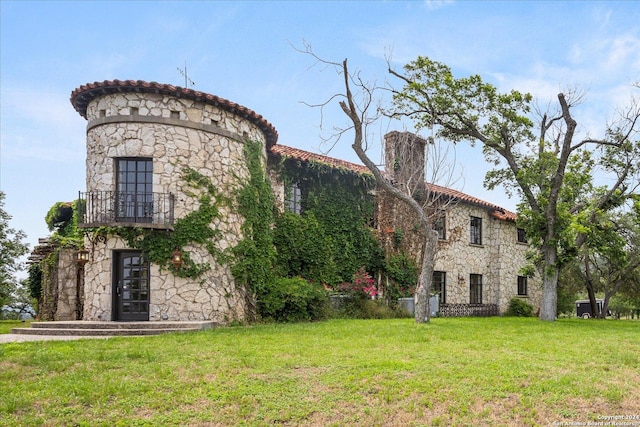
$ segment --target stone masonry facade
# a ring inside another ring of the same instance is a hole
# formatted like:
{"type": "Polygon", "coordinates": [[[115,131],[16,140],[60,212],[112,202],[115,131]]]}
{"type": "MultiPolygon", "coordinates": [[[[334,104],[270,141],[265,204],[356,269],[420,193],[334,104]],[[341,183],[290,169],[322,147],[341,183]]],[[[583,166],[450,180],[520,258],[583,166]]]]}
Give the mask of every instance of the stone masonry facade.
{"type": "MultiPolygon", "coordinates": [[[[173,220],[182,218],[198,208],[200,192],[182,178],[187,167],[204,176],[223,194],[232,195],[249,175],[244,156],[244,142],[250,140],[262,143],[265,169],[268,152],[277,156],[295,158],[301,161],[319,161],[340,168],[348,168],[359,174],[368,172],[361,166],[276,144],[277,132],[269,122],[251,110],[221,98],[188,89],[154,83],[115,80],[84,85],[75,90],[70,98],[73,106],[87,121],[86,194],[115,192],[119,187],[118,161],[142,159],[152,164],[151,181],[146,183],[156,193],[171,195],[171,216],[167,223],[157,222],[155,216],[149,224],[108,224],[104,225],[157,228],[157,232],[171,233],[173,220]]],[[[511,298],[518,295],[518,270],[525,265],[526,244],[518,243],[515,215],[498,207],[455,191],[444,189],[455,202],[445,210],[445,237],[439,241],[435,269],[446,274],[445,298],[449,304],[466,304],[470,302],[470,276],[482,277],[481,303],[496,304],[503,313],[511,298]],[[469,240],[470,217],[480,218],[482,225],[482,243],[473,245],[469,240]]],[[[183,278],[151,263],[148,268],[148,320],[210,320],[223,324],[246,318],[247,300],[243,290],[236,285],[228,265],[220,264],[203,245],[191,244],[182,248],[198,264],[209,264],[210,268],[196,279],[183,278]]],[[[116,295],[120,290],[115,281],[118,255],[132,250],[122,238],[112,235],[102,239],[88,232],[84,242],[90,258],[84,268],[83,302],[74,306],[83,308],[83,320],[117,321],[116,295]]],[[[397,231],[402,229],[404,237],[398,249],[412,255],[419,264],[421,255],[420,237],[406,208],[378,194],[378,233],[383,247],[398,246],[397,231]]],[[[220,251],[236,246],[243,238],[241,229],[243,219],[234,206],[222,205],[216,218],[210,226],[221,233],[214,243],[220,251]]],[[[275,169],[266,170],[273,184],[279,209],[283,208],[284,190],[275,169]]],[[[526,294],[518,296],[539,307],[539,287],[535,279],[529,279],[526,294]]],[[[117,207],[105,207],[105,219],[117,207]]],[[[386,138],[393,141],[394,134],[386,138]]]]}
{"type": "MultiPolygon", "coordinates": [[[[271,126],[259,117],[247,116],[247,110],[228,101],[195,93],[191,97],[177,96],[172,86],[156,85],[167,93],[160,93],[152,87],[139,92],[127,82],[95,84],[108,93],[91,93],[92,87],[80,87],[72,96],[72,101],[87,121],[86,191],[113,191],[116,187],[116,159],[152,158],[153,170],[153,192],[171,194],[174,200],[173,215],[180,219],[197,208],[199,194],[181,176],[187,167],[206,177],[221,193],[232,194],[248,176],[243,150],[245,140],[259,141],[266,147],[269,135],[263,129],[271,126]],[[90,92],[85,107],[81,98],[86,92],[90,92]],[[119,86],[118,90],[108,90],[112,86],[119,86]]],[[[198,264],[207,263],[212,267],[196,279],[183,278],[160,269],[157,265],[150,265],[150,281],[149,320],[209,320],[224,323],[245,317],[245,300],[241,291],[236,287],[228,265],[220,265],[201,244],[182,248],[198,264]]],[[[114,252],[128,250],[127,243],[115,235],[105,240],[86,238],[85,247],[89,248],[90,259],[85,268],[85,287],[84,320],[115,320],[112,306],[114,302],[113,287],[114,252]]],[[[236,246],[242,237],[241,228],[244,219],[231,207],[221,206],[218,218],[211,225],[221,236],[214,244],[221,250],[236,246]]]]}

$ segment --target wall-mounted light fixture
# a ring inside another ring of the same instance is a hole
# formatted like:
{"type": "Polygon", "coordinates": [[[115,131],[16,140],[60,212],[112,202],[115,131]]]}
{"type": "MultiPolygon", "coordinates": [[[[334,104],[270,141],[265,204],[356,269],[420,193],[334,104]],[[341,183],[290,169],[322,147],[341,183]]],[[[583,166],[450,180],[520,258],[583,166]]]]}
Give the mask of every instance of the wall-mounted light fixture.
{"type": "Polygon", "coordinates": [[[79,266],[82,267],[89,261],[89,252],[83,248],[77,252],[77,256],[76,260],[79,266]]]}
{"type": "Polygon", "coordinates": [[[172,254],[172,258],[171,261],[174,266],[176,269],[180,269],[183,264],[184,263],[182,254],[180,250],[176,249],[172,254]]]}

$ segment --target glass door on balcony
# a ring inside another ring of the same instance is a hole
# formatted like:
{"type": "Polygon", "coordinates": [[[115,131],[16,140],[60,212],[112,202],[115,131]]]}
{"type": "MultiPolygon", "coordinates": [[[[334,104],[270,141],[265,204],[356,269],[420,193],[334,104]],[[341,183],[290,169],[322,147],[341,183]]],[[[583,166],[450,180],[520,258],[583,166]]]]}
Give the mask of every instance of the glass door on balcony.
{"type": "Polygon", "coordinates": [[[122,158],[117,160],[116,205],[115,209],[117,222],[128,222],[132,223],[143,222],[152,222],[153,216],[153,164],[152,159],[142,158],[122,158]]]}
{"type": "Polygon", "coordinates": [[[114,306],[113,319],[117,321],[149,321],[150,282],[149,263],[146,257],[141,252],[135,251],[128,251],[126,252],[115,252],[114,265],[114,284],[113,282],[114,306]]]}

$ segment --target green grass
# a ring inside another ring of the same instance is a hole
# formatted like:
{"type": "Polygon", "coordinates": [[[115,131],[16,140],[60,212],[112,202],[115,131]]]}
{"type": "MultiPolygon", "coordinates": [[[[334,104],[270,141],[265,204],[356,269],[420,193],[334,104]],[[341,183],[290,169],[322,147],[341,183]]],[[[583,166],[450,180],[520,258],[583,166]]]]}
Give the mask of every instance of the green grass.
{"type": "Polygon", "coordinates": [[[317,323],[225,328],[202,332],[141,338],[0,344],[0,426],[145,426],[310,425],[314,426],[373,425],[387,426],[460,425],[550,425],[554,422],[585,422],[598,420],[598,416],[640,414],[640,322],[563,320],[552,323],[517,318],[434,319],[430,325],[416,325],[411,319],[387,320],[339,320],[317,323]]]}
{"type": "Polygon", "coordinates": [[[9,320],[3,320],[1,321],[0,322],[0,334],[9,334],[12,328],[16,328],[29,327],[31,321],[9,320]]]}

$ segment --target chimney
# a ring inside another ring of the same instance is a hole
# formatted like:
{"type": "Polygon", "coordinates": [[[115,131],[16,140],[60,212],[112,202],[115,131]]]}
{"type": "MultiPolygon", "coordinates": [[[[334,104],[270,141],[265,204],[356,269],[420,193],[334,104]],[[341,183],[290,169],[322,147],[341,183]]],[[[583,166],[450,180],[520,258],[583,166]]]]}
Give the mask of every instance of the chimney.
{"type": "Polygon", "coordinates": [[[404,190],[406,189],[412,196],[423,193],[425,184],[425,148],[428,141],[410,132],[403,132],[393,131],[385,134],[385,169],[387,174],[404,190]]]}

